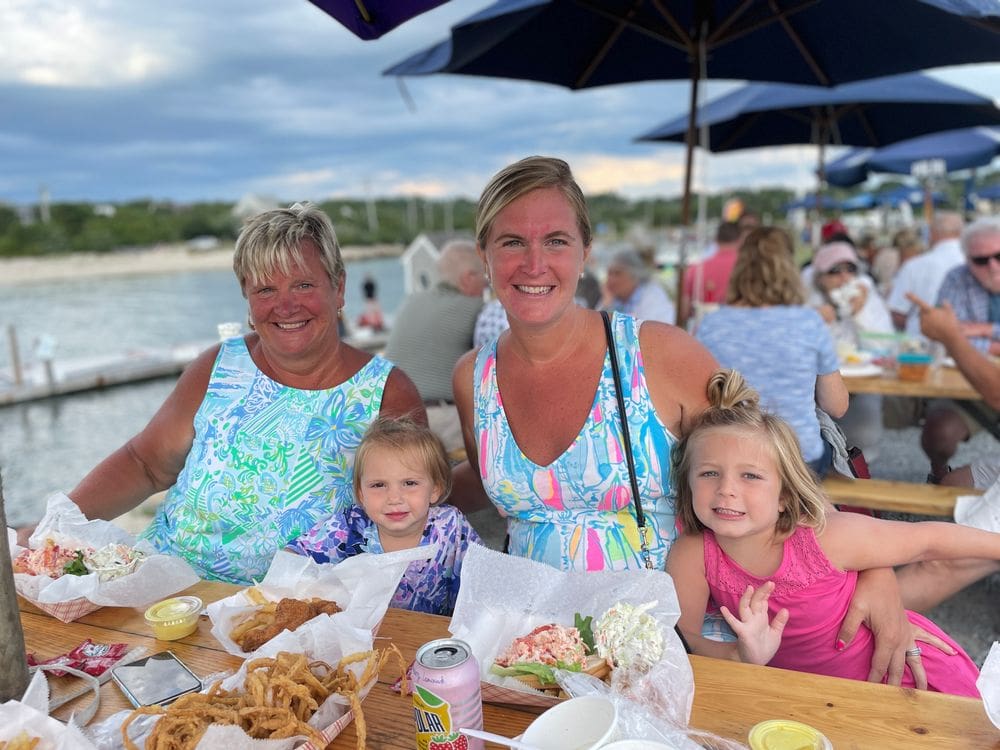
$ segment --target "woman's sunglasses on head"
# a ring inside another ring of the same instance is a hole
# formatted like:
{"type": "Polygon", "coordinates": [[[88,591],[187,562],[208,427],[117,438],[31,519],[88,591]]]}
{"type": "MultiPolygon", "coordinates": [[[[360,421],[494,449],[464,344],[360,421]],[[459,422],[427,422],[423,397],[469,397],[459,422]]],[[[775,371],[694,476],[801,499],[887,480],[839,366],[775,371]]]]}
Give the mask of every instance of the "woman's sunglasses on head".
{"type": "Polygon", "coordinates": [[[851,274],[855,274],[858,269],[854,263],[846,262],[835,265],[826,271],[825,270],[825,275],[839,275],[847,273],[851,274]]]}
{"type": "Polygon", "coordinates": [[[991,260],[994,260],[1000,263],[1000,252],[995,254],[982,256],[970,256],[969,258],[970,262],[977,266],[984,267],[988,265],[991,260]]]}

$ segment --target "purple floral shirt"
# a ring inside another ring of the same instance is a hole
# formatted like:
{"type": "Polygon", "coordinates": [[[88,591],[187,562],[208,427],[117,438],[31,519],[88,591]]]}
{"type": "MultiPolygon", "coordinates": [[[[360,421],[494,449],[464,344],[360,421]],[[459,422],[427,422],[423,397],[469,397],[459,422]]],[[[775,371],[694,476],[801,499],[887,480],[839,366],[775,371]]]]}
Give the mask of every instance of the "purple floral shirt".
{"type": "MultiPolygon", "coordinates": [[[[430,506],[427,524],[420,542],[420,546],[438,543],[438,550],[432,560],[410,562],[390,603],[392,607],[448,616],[452,614],[459,588],[462,561],[470,543],[482,543],[480,537],[460,510],[450,505],[430,506]]],[[[345,511],[321,521],[289,544],[287,549],[310,556],[319,563],[337,562],[362,553],[381,554],[383,550],[376,525],[359,506],[355,505],[345,511]]]]}

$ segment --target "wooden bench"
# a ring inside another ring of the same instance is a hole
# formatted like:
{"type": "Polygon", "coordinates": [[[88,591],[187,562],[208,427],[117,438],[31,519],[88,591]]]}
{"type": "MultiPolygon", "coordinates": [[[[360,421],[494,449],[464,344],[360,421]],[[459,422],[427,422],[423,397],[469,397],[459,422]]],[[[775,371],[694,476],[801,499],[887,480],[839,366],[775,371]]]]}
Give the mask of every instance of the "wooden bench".
{"type": "Polygon", "coordinates": [[[824,480],[823,487],[833,504],[861,507],[876,510],[936,516],[952,516],[957,498],[964,495],[982,495],[982,490],[966,487],[957,487],[873,479],[853,479],[835,476],[824,480]]]}

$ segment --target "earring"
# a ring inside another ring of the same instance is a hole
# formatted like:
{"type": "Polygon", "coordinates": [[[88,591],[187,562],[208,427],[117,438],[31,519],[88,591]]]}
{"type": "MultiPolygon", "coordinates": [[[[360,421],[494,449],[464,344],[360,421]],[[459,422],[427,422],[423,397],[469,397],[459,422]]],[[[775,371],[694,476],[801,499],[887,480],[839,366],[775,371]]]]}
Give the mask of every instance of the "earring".
{"type": "Polygon", "coordinates": [[[340,307],[337,311],[337,317],[341,319],[343,318],[343,312],[344,308],[340,307]]]}
{"type": "Polygon", "coordinates": [[[247,319],[247,323],[249,330],[254,331],[256,330],[252,319],[250,315],[248,313],[247,319]]]}

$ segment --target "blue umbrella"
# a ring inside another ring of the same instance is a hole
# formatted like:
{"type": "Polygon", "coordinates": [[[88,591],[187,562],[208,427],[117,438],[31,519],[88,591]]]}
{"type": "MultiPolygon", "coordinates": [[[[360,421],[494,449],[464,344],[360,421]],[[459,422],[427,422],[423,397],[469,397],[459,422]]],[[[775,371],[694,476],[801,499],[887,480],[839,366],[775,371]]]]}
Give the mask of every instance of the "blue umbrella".
{"type": "Polygon", "coordinates": [[[827,195],[820,194],[818,198],[816,194],[810,194],[803,197],[787,203],[782,207],[785,212],[795,209],[805,209],[812,210],[818,207],[825,211],[831,211],[840,210],[844,207],[842,203],[827,195]]]}
{"type": "MultiPolygon", "coordinates": [[[[905,202],[914,205],[920,205],[926,200],[927,195],[924,189],[919,186],[900,185],[887,191],[878,193],[875,197],[875,205],[896,207],[905,202]]],[[[935,205],[941,205],[947,202],[945,195],[939,191],[931,191],[930,196],[935,205]]]]}
{"type": "MultiPolygon", "coordinates": [[[[383,72],[389,76],[455,73],[548,82],[574,89],[638,81],[687,79],[691,82],[690,113],[682,204],[682,223],[689,224],[695,114],[699,81],[702,77],[774,81],[829,86],[878,76],[966,62],[994,61],[1000,58],[1000,0],[730,0],[500,0],[454,26],[448,39],[416,53],[383,72]]],[[[684,269],[684,246],[678,268],[684,269]]]]}
{"type": "Polygon", "coordinates": [[[973,190],[972,193],[976,198],[992,200],[1000,200],[1000,183],[982,187],[973,190]]]}
{"type": "Polygon", "coordinates": [[[449,0],[309,0],[315,5],[334,18],[360,38],[366,40],[376,39],[411,18],[444,3],[449,0]]]}
{"type": "MultiPolygon", "coordinates": [[[[878,76],[950,64],[1000,59],[1000,2],[996,0],[740,0],[508,0],[500,0],[452,27],[450,37],[385,70],[386,75],[466,74],[548,82],[576,89],[636,81],[685,79],[692,80],[692,102],[697,102],[697,83],[701,77],[775,81],[828,86],[878,76]]],[[[694,125],[691,111],[683,207],[685,224],[689,220],[690,167],[694,125]]]]}
{"type": "MultiPolygon", "coordinates": [[[[991,99],[920,73],[907,73],[840,85],[832,88],[772,83],[751,83],[705,104],[697,112],[696,125],[709,127],[709,149],[714,152],[792,144],[830,144],[878,147],[924,134],[979,125],[1000,125],[1000,110],[991,99]]],[[[659,125],[636,139],[640,141],[684,141],[689,117],[685,114],[659,125]]]]}
{"type": "Polygon", "coordinates": [[[845,187],[863,182],[871,173],[885,173],[910,174],[915,164],[940,159],[946,172],[988,165],[1000,152],[1000,128],[990,128],[980,127],[939,133],[906,140],[878,149],[857,149],[826,165],[826,176],[829,183],[845,187]]]}

